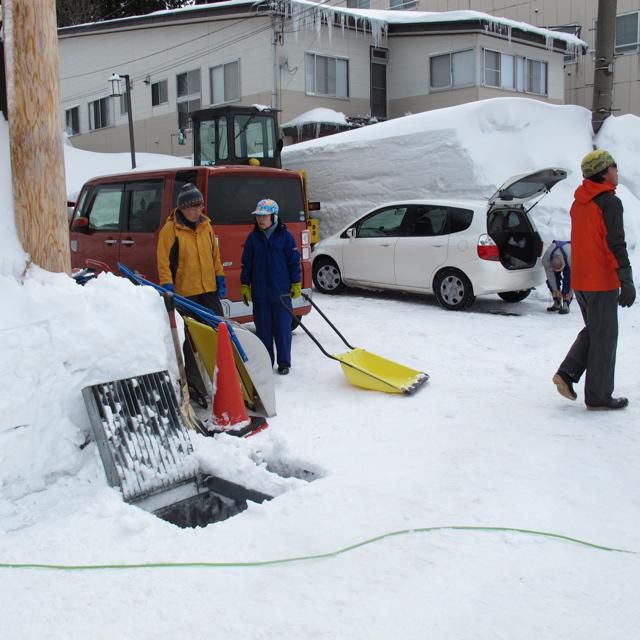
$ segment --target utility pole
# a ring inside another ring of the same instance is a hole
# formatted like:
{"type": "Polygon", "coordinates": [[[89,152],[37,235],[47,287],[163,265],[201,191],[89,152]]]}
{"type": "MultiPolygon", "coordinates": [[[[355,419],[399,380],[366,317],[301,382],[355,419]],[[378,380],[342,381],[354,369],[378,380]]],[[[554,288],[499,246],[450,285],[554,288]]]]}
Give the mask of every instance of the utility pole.
{"type": "Polygon", "coordinates": [[[70,273],[70,256],[65,183],[62,126],[59,110],[59,65],[55,0],[2,0],[2,23],[7,87],[7,101],[14,210],[17,233],[24,250],[29,253],[33,262],[49,271],[70,273]]]}
{"type": "Polygon", "coordinates": [[[592,125],[594,133],[598,132],[606,118],[610,116],[613,110],[613,90],[616,18],[617,0],[598,0],[598,8],[594,79],[592,111],[592,125]]]}

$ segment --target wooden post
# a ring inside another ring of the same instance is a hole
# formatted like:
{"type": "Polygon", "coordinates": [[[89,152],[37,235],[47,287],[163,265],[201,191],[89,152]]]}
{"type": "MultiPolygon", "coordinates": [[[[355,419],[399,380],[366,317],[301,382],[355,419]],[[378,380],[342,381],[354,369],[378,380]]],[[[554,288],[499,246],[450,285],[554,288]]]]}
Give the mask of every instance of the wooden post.
{"type": "Polygon", "coordinates": [[[24,249],[30,254],[32,261],[47,270],[70,273],[70,257],[68,223],[67,219],[62,126],[59,110],[59,64],[55,0],[2,0],[7,88],[8,117],[14,206],[17,233],[24,249]]]}

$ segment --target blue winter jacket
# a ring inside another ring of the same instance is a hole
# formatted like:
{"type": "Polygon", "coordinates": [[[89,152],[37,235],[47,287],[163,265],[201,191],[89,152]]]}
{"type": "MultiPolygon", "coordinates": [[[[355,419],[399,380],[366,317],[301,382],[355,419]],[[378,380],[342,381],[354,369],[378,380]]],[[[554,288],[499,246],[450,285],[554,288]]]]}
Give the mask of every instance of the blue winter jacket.
{"type": "Polygon", "coordinates": [[[280,223],[269,238],[260,229],[254,229],[247,237],[242,255],[241,284],[251,284],[252,300],[258,303],[272,303],[279,302],[280,295],[289,293],[292,283],[301,282],[300,256],[293,235],[280,223]]]}

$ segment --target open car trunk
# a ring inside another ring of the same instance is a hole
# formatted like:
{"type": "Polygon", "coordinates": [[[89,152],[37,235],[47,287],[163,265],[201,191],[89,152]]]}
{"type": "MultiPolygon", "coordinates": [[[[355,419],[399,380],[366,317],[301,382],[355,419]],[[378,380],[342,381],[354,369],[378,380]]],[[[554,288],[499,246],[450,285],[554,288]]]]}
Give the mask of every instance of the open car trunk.
{"type": "Polygon", "coordinates": [[[498,247],[499,251],[500,261],[505,268],[511,270],[533,268],[542,252],[542,240],[530,221],[525,211],[520,208],[493,208],[489,211],[487,222],[488,233],[498,247]]]}

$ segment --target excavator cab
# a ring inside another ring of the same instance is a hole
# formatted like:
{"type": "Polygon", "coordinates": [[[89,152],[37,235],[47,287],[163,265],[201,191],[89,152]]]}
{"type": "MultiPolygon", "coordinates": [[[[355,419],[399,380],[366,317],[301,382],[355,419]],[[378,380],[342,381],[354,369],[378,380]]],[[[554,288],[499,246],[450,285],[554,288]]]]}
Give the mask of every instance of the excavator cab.
{"type": "Polygon", "coordinates": [[[224,106],[201,109],[191,113],[194,149],[194,165],[199,166],[236,165],[248,165],[281,168],[280,153],[283,145],[278,130],[277,111],[268,107],[252,106],[224,106]]]}

